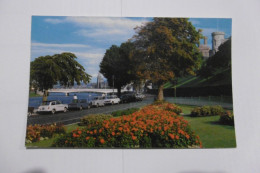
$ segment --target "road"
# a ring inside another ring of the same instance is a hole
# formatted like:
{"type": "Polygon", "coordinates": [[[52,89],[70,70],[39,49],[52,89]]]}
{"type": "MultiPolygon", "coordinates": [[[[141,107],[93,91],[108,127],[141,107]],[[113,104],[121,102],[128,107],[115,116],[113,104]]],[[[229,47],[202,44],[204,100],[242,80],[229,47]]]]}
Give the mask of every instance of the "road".
{"type": "Polygon", "coordinates": [[[87,115],[94,114],[108,114],[118,110],[123,110],[131,108],[138,108],[144,106],[153,102],[153,97],[147,97],[143,100],[144,101],[127,103],[115,105],[110,105],[103,107],[93,108],[85,110],[79,111],[69,111],[65,113],[57,113],[53,115],[51,114],[42,114],[28,117],[27,124],[27,125],[40,124],[44,124],[61,123],[65,125],[74,123],[79,122],[82,117],[87,115]]]}
{"type": "MultiPolygon", "coordinates": [[[[41,115],[31,116],[28,118],[27,125],[34,124],[44,124],[61,123],[65,125],[74,123],[79,122],[80,122],[80,118],[87,115],[94,114],[107,114],[111,113],[115,111],[128,109],[131,108],[137,108],[142,107],[153,102],[154,98],[154,96],[150,95],[143,100],[144,101],[114,105],[106,106],[105,107],[93,108],[81,111],[69,111],[65,113],[58,113],[53,115],[51,114],[45,114],[41,115]]],[[[200,100],[185,98],[177,98],[177,99],[170,97],[165,97],[165,100],[170,102],[173,103],[191,105],[201,106],[206,105],[220,105],[226,108],[230,109],[234,108],[232,103],[228,103],[212,101],[204,100],[200,100]]]]}

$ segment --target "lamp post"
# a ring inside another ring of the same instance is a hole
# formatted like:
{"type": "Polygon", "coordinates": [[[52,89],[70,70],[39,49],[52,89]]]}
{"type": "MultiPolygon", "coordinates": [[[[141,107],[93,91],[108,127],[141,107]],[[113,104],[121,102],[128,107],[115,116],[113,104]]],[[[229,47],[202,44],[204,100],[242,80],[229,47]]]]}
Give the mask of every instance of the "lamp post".
{"type": "Polygon", "coordinates": [[[112,76],[113,80],[113,96],[114,94],[114,75],[112,76]]]}

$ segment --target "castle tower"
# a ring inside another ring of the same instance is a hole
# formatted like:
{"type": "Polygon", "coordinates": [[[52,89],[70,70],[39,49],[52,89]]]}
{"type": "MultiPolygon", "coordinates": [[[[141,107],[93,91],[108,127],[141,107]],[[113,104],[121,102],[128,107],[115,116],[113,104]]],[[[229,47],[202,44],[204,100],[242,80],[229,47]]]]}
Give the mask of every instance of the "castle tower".
{"type": "Polygon", "coordinates": [[[207,44],[207,39],[208,39],[205,35],[204,40],[204,44],[199,46],[199,49],[204,59],[204,60],[208,58],[209,58],[209,53],[210,49],[208,45],[207,44]]]}
{"type": "Polygon", "coordinates": [[[223,32],[213,32],[212,35],[212,53],[213,55],[217,52],[220,45],[226,41],[225,37],[224,39],[225,33],[223,32]]]}

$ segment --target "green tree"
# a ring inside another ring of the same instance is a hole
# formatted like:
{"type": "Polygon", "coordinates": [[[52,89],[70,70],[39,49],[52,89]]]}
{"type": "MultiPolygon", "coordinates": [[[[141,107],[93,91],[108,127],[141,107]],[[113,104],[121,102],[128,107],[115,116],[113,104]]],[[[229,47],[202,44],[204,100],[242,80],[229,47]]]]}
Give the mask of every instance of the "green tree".
{"type": "Polygon", "coordinates": [[[145,25],[136,28],[136,34],[132,39],[136,47],[135,55],[134,56],[139,65],[137,70],[137,74],[142,77],[147,79],[158,85],[158,100],[163,100],[163,87],[166,82],[175,78],[188,74],[194,75],[196,70],[200,67],[200,62],[201,57],[198,48],[199,40],[201,36],[200,32],[196,30],[194,26],[187,19],[183,18],[154,18],[152,22],[150,22],[145,25]]]}
{"type": "MultiPolygon", "coordinates": [[[[69,86],[73,86],[75,81],[79,86],[81,81],[85,83],[89,82],[91,77],[89,74],[85,73],[85,71],[84,67],[77,62],[76,59],[77,58],[73,53],[65,52],[66,53],[56,54],[52,56],[48,55],[46,56],[41,56],[32,61],[30,67],[30,85],[33,85],[34,88],[36,88],[41,91],[46,91],[49,89],[53,88],[53,85],[58,84],[58,83],[62,85],[67,87],[69,86]]],[[[46,100],[47,94],[46,92],[43,99],[46,100]]]]}
{"type": "Polygon", "coordinates": [[[117,88],[118,94],[120,97],[121,93],[121,87],[129,83],[134,79],[135,73],[132,72],[133,63],[130,58],[130,55],[133,50],[134,46],[131,42],[121,43],[120,47],[113,45],[108,49],[107,49],[105,54],[100,64],[100,73],[102,73],[107,79],[110,87],[111,86],[117,88]]]}

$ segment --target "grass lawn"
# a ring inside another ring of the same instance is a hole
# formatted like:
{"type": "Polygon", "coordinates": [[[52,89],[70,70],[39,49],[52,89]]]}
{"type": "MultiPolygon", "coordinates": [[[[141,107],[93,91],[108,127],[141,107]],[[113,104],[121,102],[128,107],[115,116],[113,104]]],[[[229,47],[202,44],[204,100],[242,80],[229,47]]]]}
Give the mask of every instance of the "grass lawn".
{"type": "MultiPolygon", "coordinates": [[[[201,117],[190,117],[189,115],[191,111],[195,106],[181,105],[179,105],[183,110],[184,115],[183,116],[189,123],[197,135],[199,135],[203,145],[203,148],[231,148],[236,147],[235,132],[235,130],[233,126],[226,125],[222,125],[218,123],[219,120],[219,116],[201,117]]],[[[32,148],[34,147],[45,148],[50,147],[53,142],[59,135],[57,135],[50,139],[37,142],[30,144],[26,144],[26,147],[32,148]]],[[[79,126],[76,124],[71,124],[73,125],[69,125],[65,126],[67,132],[70,132],[78,128],[84,128],[84,126],[79,126]]]]}
{"type": "Polygon", "coordinates": [[[29,95],[29,97],[40,97],[42,95],[36,94],[34,93],[36,92],[31,92],[30,90],[29,95]]]}
{"type": "Polygon", "coordinates": [[[195,106],[180,105],[178,105],[182,107],[184,115],[183,115],[186,120],[189,121],[190,127],[194,130],[197,135],[199,135],[203,145],[203,148],[229,148],[236,147],[235,131],[234,126],[224,125],[219,124],[218,122],[219,120],[219,116],[201,117],[191,117],[188,115],[195,106]]]}

